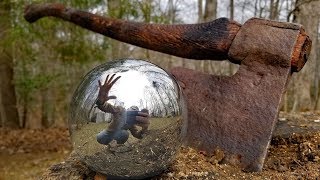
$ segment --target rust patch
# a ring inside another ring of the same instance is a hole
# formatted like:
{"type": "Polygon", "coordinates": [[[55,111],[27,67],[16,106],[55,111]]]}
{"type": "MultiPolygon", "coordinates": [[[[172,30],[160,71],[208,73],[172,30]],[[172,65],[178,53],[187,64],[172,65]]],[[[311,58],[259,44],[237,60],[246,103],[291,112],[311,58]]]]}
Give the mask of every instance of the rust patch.
{"type": "Polygon", "coordinates": [[[307,61],[310,54],[312,43],[312,42],[309,36],[306,34],[304,29],[302,27],[298,36],[294,49],[292,53],[291,65],[293,73],[294,72],[299,72],[303,67],[307,61]]]}

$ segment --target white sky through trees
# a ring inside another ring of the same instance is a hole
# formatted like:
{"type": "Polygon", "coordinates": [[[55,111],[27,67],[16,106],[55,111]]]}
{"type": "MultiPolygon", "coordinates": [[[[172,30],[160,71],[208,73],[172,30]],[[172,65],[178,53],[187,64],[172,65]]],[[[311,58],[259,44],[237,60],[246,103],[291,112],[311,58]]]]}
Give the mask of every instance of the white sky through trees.
{"type": "MultiPolygon", "coordinates": [[[[197,0],[174,0],[178,6],[178,16],[186,23],[196,23],[198,18],[197,11],[198,11],[197,6],[197,0]]],[[[235,12],[234,15],[235,15],[234,19],[239,22],[242,23],[251,18],[254,17],[255,5],[255,1],[249,0],[235,0],[234,3],[235,12]]],[[[292,5],[292,1],[286,0],[280,0],[279,6],[280,10],[279,21],[286,21],[287,17],[288,11],[292,5]]],[[[229,17],[229,0],[218,0],[217,18],[222,17],[229,17]]],[[[261,0],[258,6],[258,10],[262,9],[262,18],[268,18],[269,14],[270,0],[261,0]]],[[[168,5],[168,0],[161,0],[165,7],[167,3],[168,5]]],[[[205,4],[203,1],[203,5],[205,4]]]]}

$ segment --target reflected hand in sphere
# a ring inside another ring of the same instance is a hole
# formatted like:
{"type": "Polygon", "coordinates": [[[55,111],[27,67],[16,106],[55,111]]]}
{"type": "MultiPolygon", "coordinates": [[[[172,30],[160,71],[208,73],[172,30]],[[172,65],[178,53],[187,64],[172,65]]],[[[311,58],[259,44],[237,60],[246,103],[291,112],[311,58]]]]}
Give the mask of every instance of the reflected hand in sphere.
{"type": "Polygon", "coordinates": [[[72,99],[69,124],[74,150],[87,165],[92,169],[101,173],[105,174],[109,177],[128,178],[144,178],[156,175],[166,169],[173,159],[175,154],[180,146],[186,129],[186,119],[181,117],[185,112],[184,103],[181,94],[180,88],[172,76],[157,66],[148,62],[140,60],[127,59],[118,61],[110,62],[97,67],[88,73],[75,92],[72,99]]]}

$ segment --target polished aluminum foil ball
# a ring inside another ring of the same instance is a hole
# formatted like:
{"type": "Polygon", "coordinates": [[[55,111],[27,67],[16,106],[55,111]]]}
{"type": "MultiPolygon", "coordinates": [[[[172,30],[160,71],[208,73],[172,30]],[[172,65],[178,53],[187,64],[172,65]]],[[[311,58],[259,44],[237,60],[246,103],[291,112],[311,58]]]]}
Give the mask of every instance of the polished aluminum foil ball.
{"type": "Polygon", "coordinates": [[[71,114],[69,122],[69,126],[73,145],[75,151],[88,166],[95,171],[105,174],[110,177],[131,178],[146,178],[157,174],[168,168],[181,144],[186,128],[186,119],[182,117],[185,110],[182,95],[179,86],[172,76],[158,66],[145,61],[139,60],[127,59],[106,63],[95,68],[86,75],[75,92],[72,99],[71,106],[71,114]],[[105,89],[110,88],[107,95],[104,90],[98,95],[100,90],[105,83],[105,89]],[[106,102],[100,101],[101,97],[107,98],[106,102]],[[99,87],[99,80],[101,83],[99,87]]]}

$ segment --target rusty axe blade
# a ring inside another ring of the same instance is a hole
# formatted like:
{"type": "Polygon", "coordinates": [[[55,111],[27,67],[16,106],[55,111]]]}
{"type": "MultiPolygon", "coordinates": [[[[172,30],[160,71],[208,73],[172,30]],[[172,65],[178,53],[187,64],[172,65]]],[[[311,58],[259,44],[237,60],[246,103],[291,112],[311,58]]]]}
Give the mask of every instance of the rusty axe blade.
{"type": "Polygon", "coordinates": [[[311,41],[304,31],[301,25],[289,23],[283,23],[254,18],[249,20],[242,26],[236,22],[223,18],[207,23],[187,25],[167,25],[138,23],[108,18],[77,10],[71,8],[67,8],[60,4],[35,4],[27,7],[25,13],[26,20],[33,22],[45,16],[53,16],[76,24],[93,31],[121,41],[149,49],[181,57],[195,59],[223,60],[228,58],[231,62],[241,64],[237,73],[230,77],[210,75],[183,68],[176,68],[171,71],[181,84],[185,94],[188,108],[188,128],[186,144],[211,153],[217,148],[225,152],[224,162],[236,164],[248,171],[258,171],[262,169],[267,150],[276,121],[282,96],[292,72],[298,72],[306,63],[311,47],[311,41]]]}
{"type": "Polygon", "coordinates": [[[306,60],[303,56],[307,56],[310,50],[311,42],[300,25],[286,23],[282,23],[259,19],[251,19],[244,24],[236,36],[229,50],[229,58],[233,61],[240,61],[241,65],[237,73],[231,77],[226,77],[210,75],[182,68],[177,68],[172,71],[179,81],[183,83],[184,92],[187,98],[189,125],[187,141],[188,144],[199,149],[211,152],[215,149],[222,149],[225,153],[225,162],[239,165],[248,171],[258,171],[262,170],[263,165],[267,150],[277,118],[281,99],[291,74],[292,70],[300,70],[302,66],[292,66],[292,63],[301,64],[306,60]]]}

